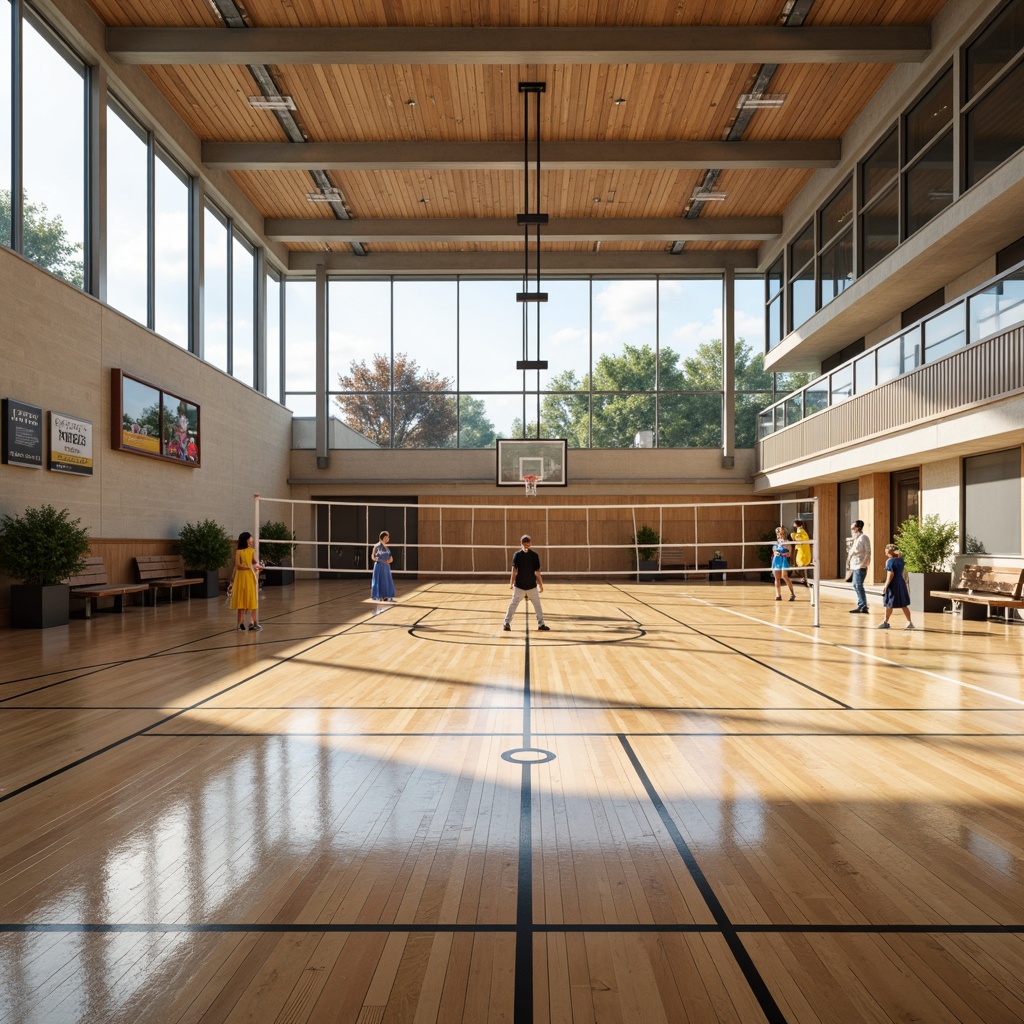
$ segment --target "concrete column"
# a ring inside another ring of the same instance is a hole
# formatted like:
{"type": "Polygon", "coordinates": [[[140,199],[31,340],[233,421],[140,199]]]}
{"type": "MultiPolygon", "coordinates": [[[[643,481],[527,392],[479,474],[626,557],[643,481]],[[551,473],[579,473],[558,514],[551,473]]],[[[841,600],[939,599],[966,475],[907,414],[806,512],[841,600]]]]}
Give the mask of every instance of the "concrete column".
{"type": "Polygon", "coordinates": [[[316,454],[317,468],[322,470],[329,468],[328,405],[328,384],[327,377],[328,369],[327,346],[327,274],[325,262],[319,262],[316,267],[316,398],[316,454]]]}

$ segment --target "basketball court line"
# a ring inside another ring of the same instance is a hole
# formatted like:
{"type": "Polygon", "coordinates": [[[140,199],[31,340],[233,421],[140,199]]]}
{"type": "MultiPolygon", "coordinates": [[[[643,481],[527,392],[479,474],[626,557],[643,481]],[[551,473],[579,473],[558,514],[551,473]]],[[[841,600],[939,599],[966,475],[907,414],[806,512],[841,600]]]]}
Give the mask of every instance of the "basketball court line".
{"type": "Polygon", "coordinates": [[[886,657],[861,650],[813,635],[802,633],[797,628],[785,626],[686,594],[677,595],[718,611],[723,611],[735,616],[763,625],[771,627],[775,630],[792,634],[822,645],[860,657],[961,687],[1024,707],[1024,700],[1016,698],[928,670],[905,664],[886,657]]]}

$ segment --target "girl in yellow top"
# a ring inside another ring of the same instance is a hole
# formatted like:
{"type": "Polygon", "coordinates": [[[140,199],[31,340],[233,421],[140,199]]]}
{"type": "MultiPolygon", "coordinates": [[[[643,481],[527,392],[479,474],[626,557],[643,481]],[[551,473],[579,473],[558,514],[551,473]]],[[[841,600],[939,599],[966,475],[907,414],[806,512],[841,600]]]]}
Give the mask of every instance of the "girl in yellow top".
{"type": "Polygon", "coordinates": [[[237,630],[246,631],[245,618],[246,611],[250,612],[251,623],[247,629],[259,632],[262,628],[258,621],[258,574],[264,567],[255,560],[254,539],[251,533],[243,532],[239,537],[234,561],[231,585],[231,607],[237,611],[237,630]]]}

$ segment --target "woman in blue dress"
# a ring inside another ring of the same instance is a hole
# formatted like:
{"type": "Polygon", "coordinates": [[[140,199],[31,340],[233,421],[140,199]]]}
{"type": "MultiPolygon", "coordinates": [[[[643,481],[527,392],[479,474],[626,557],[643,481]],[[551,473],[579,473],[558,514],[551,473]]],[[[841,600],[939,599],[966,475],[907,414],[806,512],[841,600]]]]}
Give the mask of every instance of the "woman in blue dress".
{"type": "Polygon", "coordinates": [[[772,548],[772,559],[771,568],[773,573],[776,596],[775,601],[781,601],[781,581],[785,582],[790,594],[789,601],[795,601],[795,592],[789,578],[789,571],[791,560],[791,547],[788,541],[788,533],[782,525],[776,528],[776,541],[772,548]]]}
{"type": "Polygon", "coordinates": [[[884,622],[879,625],[878,629],[890,629],[889,621],[894,608],[902,609],[907,622],[904,628],[908,631],[914,629],[910,607],[910,593],[904,575],[905,563],[895,544],[890,544],[885,547],[886,562],[885,566],[887,574],[883,590],[884,622]]]}
{"type": "Polygon", "coordinates": [[[371,599],[378,601],[393,602],[395,597],[395,589],[390,565],[392,561],[392,556],[387,546],[389,535],[387,531],[382,531],[379,536],[379,542],[373,549],[372,557],[374,564],[371,587],[371,599]]]}

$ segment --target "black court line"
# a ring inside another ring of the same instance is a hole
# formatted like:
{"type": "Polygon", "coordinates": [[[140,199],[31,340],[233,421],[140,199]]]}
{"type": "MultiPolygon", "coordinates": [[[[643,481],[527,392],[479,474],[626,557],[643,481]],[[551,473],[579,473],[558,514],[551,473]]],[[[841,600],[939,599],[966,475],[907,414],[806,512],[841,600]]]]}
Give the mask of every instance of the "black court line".
{"type": "MultiPolygon", "coordinates": [[[[137,923],[55,922],[36,923],[0,922],[0,934],[50,933],[55,934],[263,933],[270,934],[293,933],[316,934],[339,933],[403,933],[488,934],[517,932],[518,925],[511,923],[454,923],[396,922],[390,923],[298,922],[141,922],[137,923]]],[[[732,923],[728,930],[743,934],[796,935],[992,935],[1014,936],[1024,934],[1024,923],[1004,924],[960,924],[956,925],[896,923],[892,924],[796,924],[732,923]]],[[[720,924],[680,923],[624,923],[535,923],[531,926],[537,934],[724,934],[726,930],[720,924]]]]}
{"type": "Polygon", "coordinates": [[[741,940],[712,887],[678,828],[673,818],[625,735],[619,735],[620,743],[680,855],[691,877],[719,928],[723,937],[767,1020],[773,1024],[785,1024],[786,1019],[741,940]]]}
{"type": "MultiPolygon", "coordinates": [[[[638,603],[648,608],[653,612],[666,618],[689,630],[693,633],[720,645],[731,652],[798,686],[816,694],[845,710],[854,710],[853,706],[786,673],[762,660],[735,647],[716,636],[704,631],[642,599],[628,595],[638,603]]],[[[607,585],[619,588],[613,582],[607,585]]]]}

